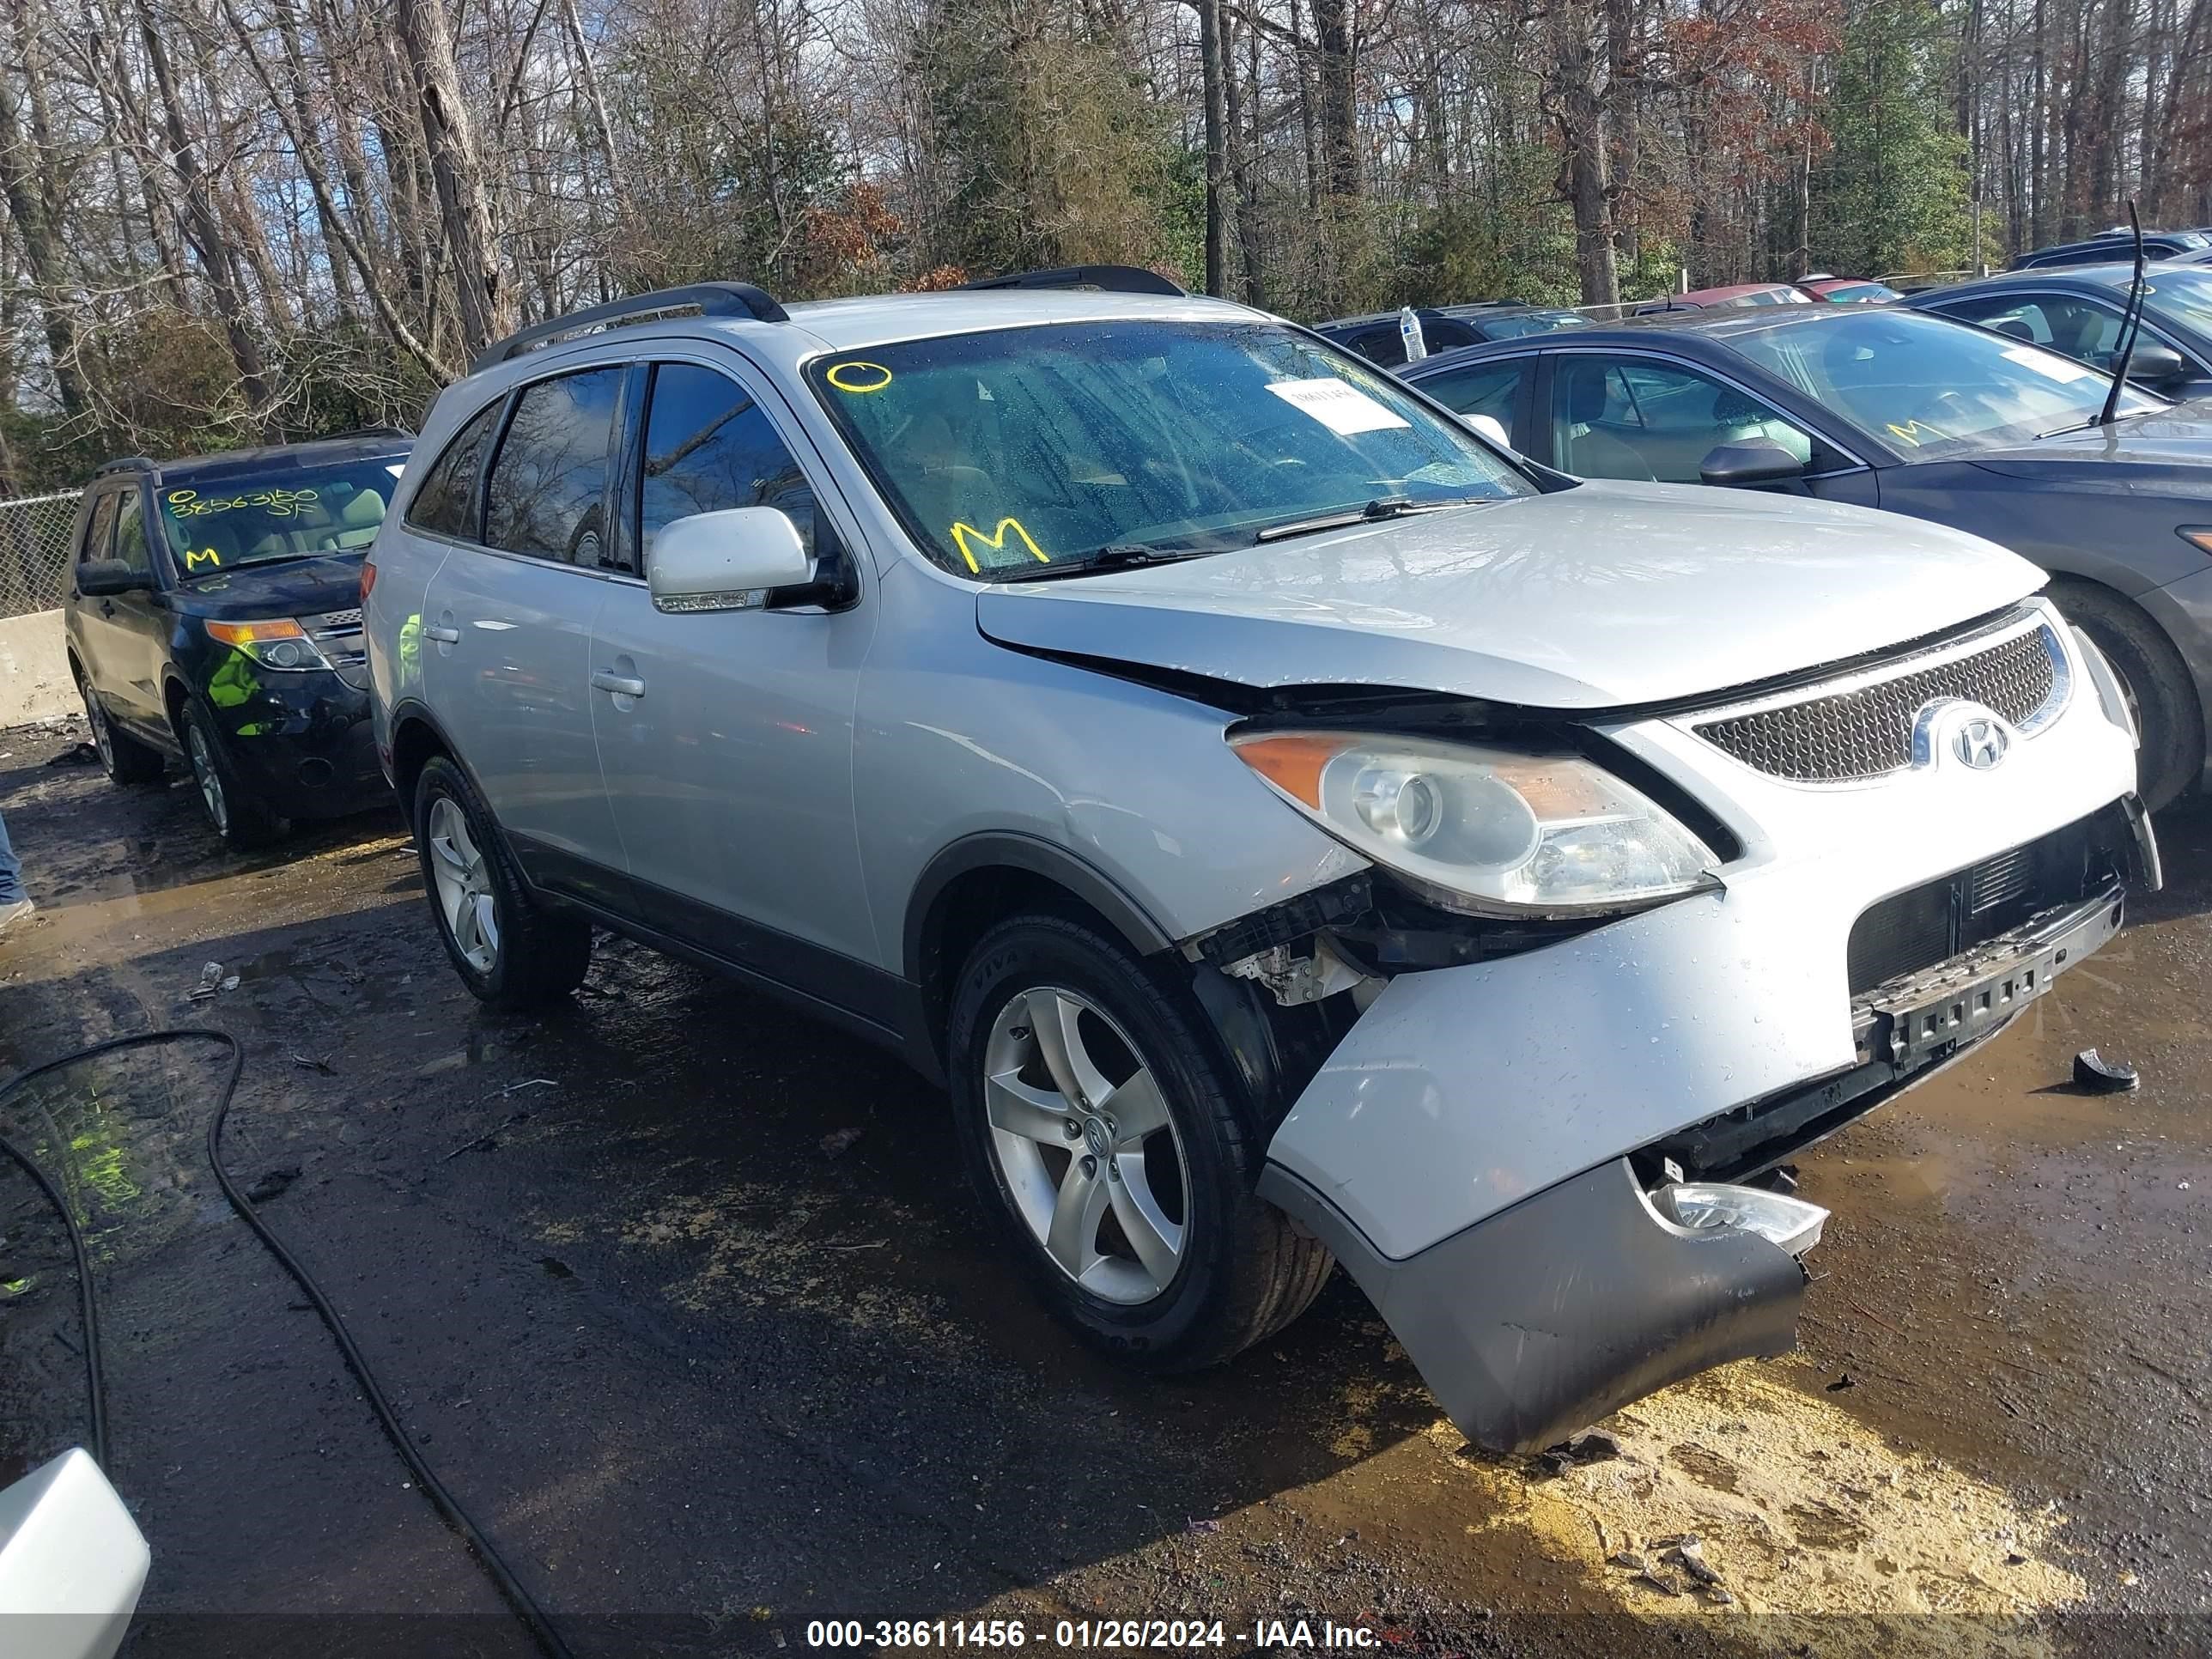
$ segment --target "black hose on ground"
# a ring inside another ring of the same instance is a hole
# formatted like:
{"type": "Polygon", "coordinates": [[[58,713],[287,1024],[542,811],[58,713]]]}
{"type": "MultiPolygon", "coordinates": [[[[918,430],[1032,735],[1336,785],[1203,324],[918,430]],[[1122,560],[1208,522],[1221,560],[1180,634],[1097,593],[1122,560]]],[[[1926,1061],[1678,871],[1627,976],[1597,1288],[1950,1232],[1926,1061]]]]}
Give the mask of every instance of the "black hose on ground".
{"type": "MultiPolygon", "coordinates": [[[[222,1157],[222,1135],[243,1070],[243,1051],[234,1036],[212,1028],[177,1028],[121,1036],[93,1044],[27,1069],[0,1085],[0,1103],[41,1077],[113,1052],[180,1041],[214,1042],[228,1048],[228,1063],[206,1135],[206,1154],[214,1176],[229,1204],[302,1291],[331,1334],[391,1443],[440,1514],[461,1538],[548,1659],[574,1659],[572,1650],[476,1522],[436,1476],[413,1443],[340,1314],[307,1269],[272,1232],[228,1173],[222,1157]]],[[[22,1150],[0,1136],[0,1148],[30,1176],[62,1218],[70,1238],[79,1281],[81,1315],[84,1328],[92,1455],[105,1470],[108,1458],[105,1385],[94,1285],[82,1230],[70,1207],[51,1177],[22,1150]]]]}

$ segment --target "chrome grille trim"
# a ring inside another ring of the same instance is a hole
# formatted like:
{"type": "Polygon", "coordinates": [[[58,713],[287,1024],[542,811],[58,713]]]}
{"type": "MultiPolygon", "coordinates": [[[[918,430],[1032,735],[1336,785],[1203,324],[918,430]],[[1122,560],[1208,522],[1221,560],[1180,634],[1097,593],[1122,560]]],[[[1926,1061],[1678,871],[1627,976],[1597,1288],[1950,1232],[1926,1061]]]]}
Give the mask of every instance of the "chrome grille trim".
{"type": "Polygon", "coordinates": [[[1987,707],[2023,736],[2033,736],[2058,717],[2070,697],[2073,675],[2053,611],[2033,601],[1989,628],[1938,647],[1911,653],[1820,684],[1698,712],[1688,723],[1698,737],[1754,770],[1802,785],[1862,785],[1929,762],[1915,746],[1919,714],[1932,702],[1960,698],[1987,707]]]}

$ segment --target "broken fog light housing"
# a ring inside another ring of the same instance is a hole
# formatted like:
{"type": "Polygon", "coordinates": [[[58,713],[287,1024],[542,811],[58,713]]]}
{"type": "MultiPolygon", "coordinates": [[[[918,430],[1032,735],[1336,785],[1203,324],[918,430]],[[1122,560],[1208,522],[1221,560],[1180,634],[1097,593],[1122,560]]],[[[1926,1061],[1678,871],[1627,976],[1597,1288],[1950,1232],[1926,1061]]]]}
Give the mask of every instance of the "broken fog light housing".
{"type": "Polygon", "coordinates": [[[1713,854],[1695,836],[1647,797],[1586,758],[1569,754],[1535,755],[1417,738],[1354,733],[1267,732],[1231,737],[1232,749],[1274,790],[1354,850],[1401,876],[1441,908],[1476,914],[1594,915],[1638,908],[1711,886],[1713,854]]]}
{"type": "Polygon", "coordinates": [[[1729,1183],[1675,1182],[1659,1188],[1650,1195],[1654,1208],[1664,1218],[1687,1230],[1731,1229],[1757,1233],[1794,1256],[1801,1256],[1819,1243],[1828,1211],[1802,1200],[1760,1188],[1729,1183]]]}

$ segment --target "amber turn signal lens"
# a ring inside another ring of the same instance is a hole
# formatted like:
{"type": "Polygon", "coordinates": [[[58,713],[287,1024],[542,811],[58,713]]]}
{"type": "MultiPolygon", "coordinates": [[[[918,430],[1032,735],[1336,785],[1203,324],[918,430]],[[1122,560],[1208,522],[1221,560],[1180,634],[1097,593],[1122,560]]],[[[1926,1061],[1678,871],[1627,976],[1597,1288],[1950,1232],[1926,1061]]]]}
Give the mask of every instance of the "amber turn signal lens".
{"type": "Polygon", "coordinates": [[[1340,738],[1305,734],[1232,740],[1232,746],[1245,763],[1294,799],[1318,811],[1321,805],[1321,777],[1328,761],[1346,746],[1340,738]]]}
{"type": "Polygon", "coordinates": [[[210,638],[227,644],[240,647],[276,640],[305,638],[305,631],[296,621],[288,618],[242,623],[208,622],[204,629],[210,638]]]}

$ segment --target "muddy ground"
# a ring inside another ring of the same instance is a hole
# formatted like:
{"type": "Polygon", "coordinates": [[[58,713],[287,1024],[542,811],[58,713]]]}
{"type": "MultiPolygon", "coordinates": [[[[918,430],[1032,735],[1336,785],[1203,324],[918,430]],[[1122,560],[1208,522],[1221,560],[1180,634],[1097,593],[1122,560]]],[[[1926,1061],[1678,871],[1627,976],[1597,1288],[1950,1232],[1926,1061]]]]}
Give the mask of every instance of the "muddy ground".
{"type": "MultiPolygon", "coordinates": [[[[1735,1366],[1644,1401],[1609,1422],[1623,1455],[1568,1470],[1489,1459],[1462,1444],[1357,1290],[1340,1276],[1298,1325],[1218,1373],[1164,1382],[1134,1380],[1072,1346],[995,1260],[948,1144],[943,1101],[892,1060],[684,966],[604,941],[585,995],[558,1018],[492,1018],[465,996],[438,949],[396,815],[324,827],[252,858],[217,851],[187,786],[120,791],[90,768],[46,765],[80,731],[0,732],[0,805],[43,911],[0,942],[0,1068],[157,1024],[213,1024],[246,1045],[229,1156],[272,1224],[325,1281],[442,1478],[478,1516],[584,1656],[804,1650],[811,1621],[1019,1617],[1048,1638],[1057,1620],[1147,1615],[1223,1620],[1224,1652],[1328,1619],[1404,1653],[2151,1653],[2212,1647],[2212,1205],[2211,810],[2184,810],[2161,825],[2171,883],[2116,943],[1985,1049],[1802,1160],[1803,1191],[1833,1210],[1795,1357],[1735,1366]],[[2139,1095],[2084,1098],[2067,1085],[2073,1052],[2092,1043],[2142,1066],[2139,1095]],[[1694,1531],[1730,1599],[1699,1589],[1652,1540],[1694,1531]],[[236,988],[188,1000],[210,961],[236,988]],[[1674,1592],[1608,1560],[1637,1555],[1674,1592]]],[[[526,1652],[495,1593],[383,1441],[321,1324],[220,1198],[203,1159],[216,1060],[186,1048],[94,1063],[0,1110],[0,1129],[61,1165],[89,1226],[107,1330],[113,1473],[155,1551],[132,1654],[526,1652]]],[[[62,1235],[11,1169],[0,1177],[0,1481],[84,1435],[79,1335],[62,1235]]]]}

